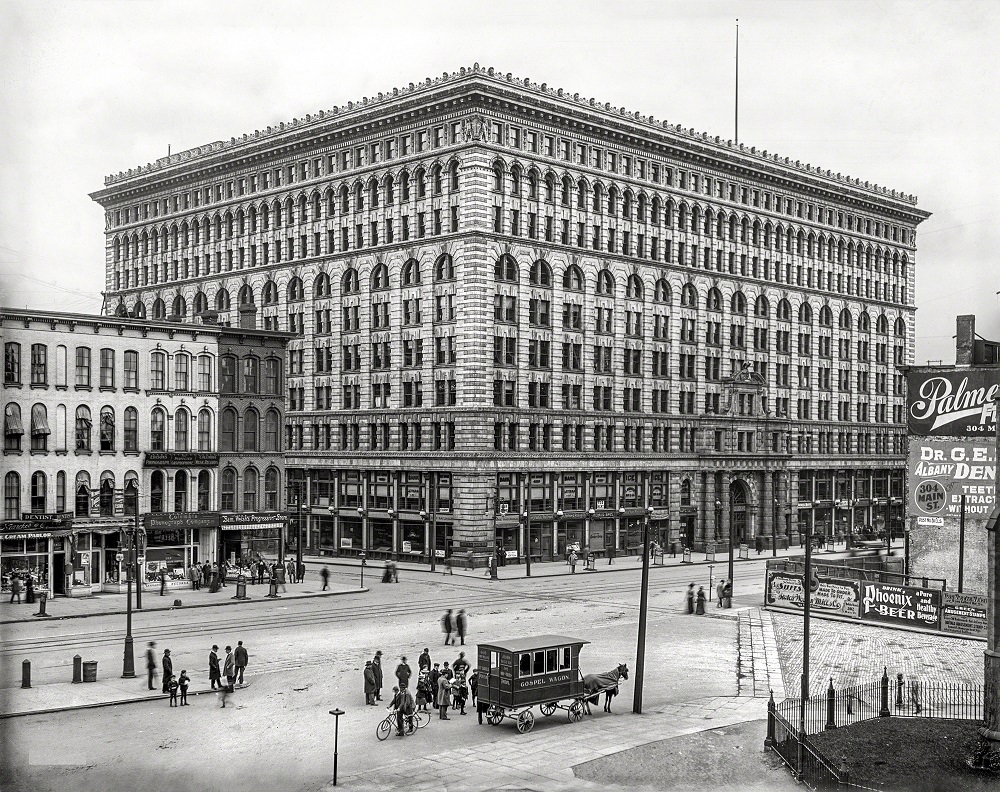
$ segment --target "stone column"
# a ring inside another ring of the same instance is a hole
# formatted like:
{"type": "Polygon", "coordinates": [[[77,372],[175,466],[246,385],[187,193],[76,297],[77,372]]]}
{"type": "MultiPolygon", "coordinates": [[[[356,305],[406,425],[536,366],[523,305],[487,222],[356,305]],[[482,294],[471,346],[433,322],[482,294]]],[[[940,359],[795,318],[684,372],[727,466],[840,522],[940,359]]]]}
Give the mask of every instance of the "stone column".
{"type": "Polygon", "coordinates": [[[765,470],[761,474],[763,481],[763,493],[760,504],[761,514],[761,526],[760,535],[765,538],[765,546],[768,547],[776,541],[776,532],[773,520],[776,514],[774,484],[773,479],[774,475],[773,471],[765,470]]]}

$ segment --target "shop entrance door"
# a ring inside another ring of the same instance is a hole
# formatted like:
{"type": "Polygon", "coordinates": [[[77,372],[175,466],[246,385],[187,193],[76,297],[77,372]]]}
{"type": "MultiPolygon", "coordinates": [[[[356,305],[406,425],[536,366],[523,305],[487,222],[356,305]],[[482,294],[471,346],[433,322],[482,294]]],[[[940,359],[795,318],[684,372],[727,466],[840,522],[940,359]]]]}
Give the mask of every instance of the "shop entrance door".
{"type": "Polygon", "coordinates": [[[553,547],[551,530],[543,526],[538,526],[535,530],[539,531],[540,539],[540,552],[542,561],[553,561],[553,547]]]}
{"type": "Polygon", "coordinates": [[[61,553],[53,554],[53,569],[50,578],[50,582],[53,588],[53,594],[65,595],[66,591],[65,586],[65,556],[61,553]]]}

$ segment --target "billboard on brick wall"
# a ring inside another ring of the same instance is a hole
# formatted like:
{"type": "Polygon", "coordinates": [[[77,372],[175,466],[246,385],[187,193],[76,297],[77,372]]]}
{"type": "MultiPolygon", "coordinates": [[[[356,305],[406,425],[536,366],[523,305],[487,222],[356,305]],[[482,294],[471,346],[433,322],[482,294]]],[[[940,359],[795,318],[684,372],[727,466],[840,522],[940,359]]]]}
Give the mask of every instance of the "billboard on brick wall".
{"type": "Polygon", "coordinates": [[[908,478],[909,513],[916,515],[918,524],[940,524],[935,521],[948,516],[958,516],[961,510],[961,499],[964,494],[966,518],[987,518],[995,506],[996,446],[992,439],[960,441],[927,437],[911,438],[909,449],[908,478]]]}
{"type": "Polygon", "coordinates": [[[951,371],[911,371],[907,373],[907,427],[910,436],[995,437],[997,429],[996,400],[1000,395],[1000,369],[967,369],[951,371]]]}
{"type": "Polygon", "coordinates": [[[941,592],[937,590],[877,583],[862,583],[861,616],[862,620],[935,629],[940,628],[941,604],[941,592]]]}
{"type": "MultiPolygon", "coordinates": [[[[814,575],[811,587],[810,603],[811,609],[857,618],[859,614],[859,585],[856,581],[836,579],[814,575]]],[[[765,594],[765,604],[786,607],[802,608],[804,603],[803,588],[803,575],[769,570],[766,577],[765,594]]]]}

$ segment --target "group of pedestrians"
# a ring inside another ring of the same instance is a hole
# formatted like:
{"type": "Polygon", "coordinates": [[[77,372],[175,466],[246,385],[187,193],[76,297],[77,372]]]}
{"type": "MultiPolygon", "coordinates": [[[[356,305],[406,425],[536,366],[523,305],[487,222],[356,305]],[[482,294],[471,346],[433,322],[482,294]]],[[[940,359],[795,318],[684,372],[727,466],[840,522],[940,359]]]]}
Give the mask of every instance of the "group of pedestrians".
{"type": "Polygon", "coordinates": [[[441,622],[442,630],[445,635],[444,645],[454,645],[456,638],[460,640],[461,645],[465,645],[465,637],[467,633],[468,621],[467,616],[464,609],[460,609],[457,614],[453,614],[453,609],[448,609],[442,618],[441,622]]]}
{"type": "MultiPolygon", "coordinates": [[[[249,659],[248,652],[241,639],[234,650],[232,646],[225,646],[225,659],[220,661],[218,645],[213,645],[208,657],[209,678],[212,690],[218,690],[221,702],[221,707],[225,707],[230,693],[234,692],[236,685],[243,686],[249,659]]],[[[175,675],[173,660],[170,649],[164,649],[158,665],[156,654],[156,642],[150,641],[147,646],[146,655],[147,682],[149,690],[156,690],[157,676],[161,676],[161,692],[170,695],[170,706],[188,706],[187,695],[190,682],[190,678],[186,669],[182,669],[179,675],[175,675]]]]}
{"type": "MultiPolygon", "coordinates": [[[[429,649],[425,647],[418,659],[418,671],[416,685],[412,684],[413,673],[406,656],[401,656],[394,672],[397,683],[392,689],[393,695],[388,708],[395,716],[397,736],[402,736],[404,718],[411,716],[416,712],[429,712],[428,706],[437,709],[440,720],[450,720],[448,710],[456,710],[461,715],[465,715],[470,692],[475,705],[477,688],[476,673],[462,651],[453,663],[432,662],[429,649]]],[[[381,694],[383,683],[382,653],[379,649],[371,660],[366,661],[363,677],[366,705],[375,706],[383,700],[381,694]]]]}
{"type": "MultiPolygon", "coordinates": [[[[686,607],[688,615],[705,615],[707,596],[703,586],[699,586],[696,592],[694,583],[690,583],[685,596],[686,607]]],[[[721,579],[716,586],[716,608],[732,608],[732,583],[726,579],[721,579]]]]}

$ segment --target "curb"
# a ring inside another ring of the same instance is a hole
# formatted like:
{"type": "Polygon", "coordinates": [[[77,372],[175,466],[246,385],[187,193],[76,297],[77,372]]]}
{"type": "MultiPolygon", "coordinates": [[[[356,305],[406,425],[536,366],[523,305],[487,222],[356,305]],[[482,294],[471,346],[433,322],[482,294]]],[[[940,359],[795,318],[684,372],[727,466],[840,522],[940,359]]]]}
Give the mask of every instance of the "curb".
{"type": "MultiPolygon", "coordinates": [[[[265,596],[240,600],[233,597],[215,602],[200,603],[177,607],[172,606],[137,609],[133,608],[132,613],[137,613],[167,611],[192,609],[232,605],[236,605],[268,598],[265,596]]],[[[289,599],[296,600],[364,593],[371,590],[367,587],[354,590],[321,592],[314,594],[290,595],[279,595],[277,599],[289,599]]],[[[118,610],[64,615],[60,616],[48,614],[49,620],[55,621],[103,616],[125,615],[128,611],[124,609],[118,610]]],[[[0,625],[31,623],[28,619],[13,619],[11,620],[0,620],[0,625]]]]}
{"type": "MultiPolygon", "coordinates": [[[[131,698],[74,705],[69,705],[22,712],[8,713],[0,713],[0,720],[39,715],[58,713],[62,712],[107,707],[122,704],[131,704],[169,699],[169,694],[160,693],[149,696],[143,696],[131,698]]],[[[201,690],[196,692],[188,691],[188,697],[211,694],[215,694],[215,690],[201,690]]]]}

